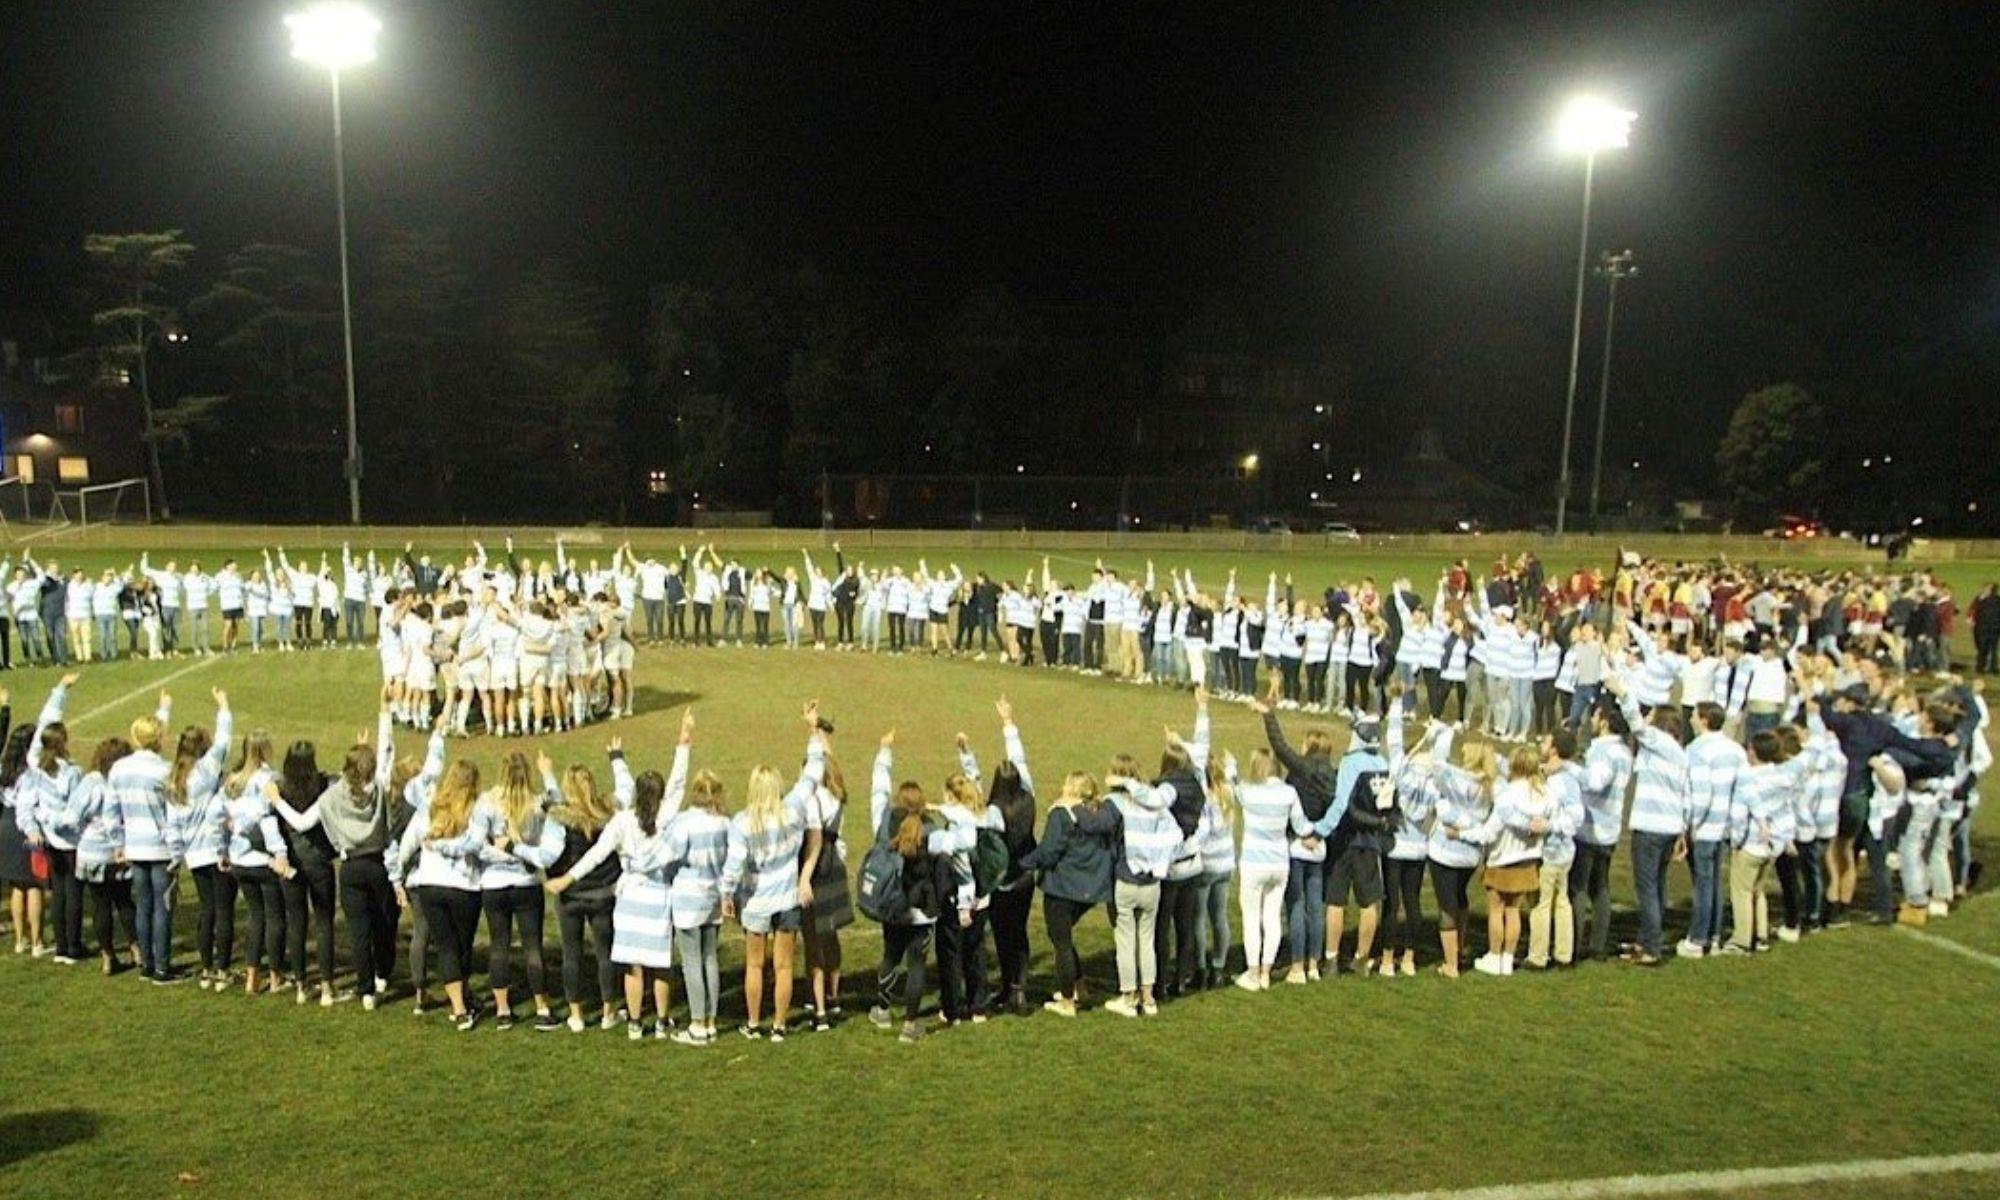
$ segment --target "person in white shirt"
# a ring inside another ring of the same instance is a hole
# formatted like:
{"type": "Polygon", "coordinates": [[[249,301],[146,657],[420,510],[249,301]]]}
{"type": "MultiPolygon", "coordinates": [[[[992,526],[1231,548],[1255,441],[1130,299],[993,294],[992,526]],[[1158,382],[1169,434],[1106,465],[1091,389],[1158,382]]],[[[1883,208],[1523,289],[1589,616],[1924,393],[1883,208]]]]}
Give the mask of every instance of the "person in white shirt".
{"type": "Polygon", "coordinates": [[[246,585],[234,559],[226,559],[213,579],[223,622],[222,650],[226,653],[234,651],[241,636],[246,600],[246,585]]]}
{"type": "Polygon", "coordinates": [[[515,719],[526,732],[535,733],[543,731],[551,710],[551,663],[556,637],[557,622],[547,602],[538,600],[527,606],[519,620],[520,646],[520,688],[516,698],[515,719]]]}
{"type": "Polygon", "coordinates": [[[638,586],[637,596],[644,610],[647,643],[651,645],[658,645],[664,637],[664,621],[667,592],[668,567],[650,554],[636,569],[638,586]]]}
{"type": "Polygon", "coordinates": [[[93,590],[91,583],[81,570],[72,570],[65,586],[65,610],[71,654],[76,662],[88,662],[92,660],[92,638],[91,601],[93,590]]]}

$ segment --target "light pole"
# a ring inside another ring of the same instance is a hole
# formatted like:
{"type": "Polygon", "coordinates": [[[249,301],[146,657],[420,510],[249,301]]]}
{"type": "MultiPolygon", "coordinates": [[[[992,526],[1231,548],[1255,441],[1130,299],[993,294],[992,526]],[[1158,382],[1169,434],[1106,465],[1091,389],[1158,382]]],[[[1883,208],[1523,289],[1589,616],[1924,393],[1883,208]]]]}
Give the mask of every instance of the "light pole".
{"type": "Polygon", "coordinates": [[[361,523],[361,465],[356,414],[350,284],[344,185],[344,158],[341,114],[340,71],[375,60],[375,40],[382,23],[358,5],[333,2],[320,4],[284,18],[292,39],[292,56],[328,71],[332,101],[335,174],[345,371],[346,449],[344,472],[347,479],[351,524],[361,523]]]}
{"type": "Polygon", "coordinates": [[[1594,530],[1599,511],[1606,419],[1617,291],[1619,282],[1637,273],[1633,252],[1628,249],[1616,253],[1602,252],[1595,272],[1608,280],[1607,313],[1590,498],[1590,513],[1594,530]]]}
{"type": "Polygon", "coordinates": [[[1581,325],[1588,254],[1589,225],[1595,158],[1600,151],[1628,146],[1630,126],[1637,115],[1596,99],[1579,97],[1564,109],[1557,126],[1558,145],[1567,153],[1584,155],[1585,161],[1583,202],[1564,419],[1555,533],[1564,534],[1570,486],[1571,442],[1580,350],[1581,325]]]}

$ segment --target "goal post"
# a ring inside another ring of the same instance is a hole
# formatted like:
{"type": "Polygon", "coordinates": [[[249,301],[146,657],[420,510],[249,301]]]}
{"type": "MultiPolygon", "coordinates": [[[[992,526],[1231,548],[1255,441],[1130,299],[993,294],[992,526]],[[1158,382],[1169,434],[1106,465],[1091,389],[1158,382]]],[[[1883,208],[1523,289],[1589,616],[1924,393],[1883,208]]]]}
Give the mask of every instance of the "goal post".
{"type": "Polygon", "coordinates": [[[93,526],[117,523],[152,523],[152,509],[149,482],[141,476],[81,487],[72,492],[75,502],[75,521],[80,529],[86,530],[93,526]]]}

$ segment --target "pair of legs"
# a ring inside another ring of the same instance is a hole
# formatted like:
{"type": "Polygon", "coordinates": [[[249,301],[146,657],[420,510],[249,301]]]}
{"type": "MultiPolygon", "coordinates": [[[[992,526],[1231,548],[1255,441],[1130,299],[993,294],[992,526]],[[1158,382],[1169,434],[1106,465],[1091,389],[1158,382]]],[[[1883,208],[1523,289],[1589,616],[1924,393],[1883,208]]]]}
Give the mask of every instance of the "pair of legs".
{"type": "Polygon", "coordinates": [[[795,933],[799,927],[797,909],[788,912],[789,920],[773,920],[768,928],[761,932],[745,929],[744,982],[748,1028],[757,1029],[763,1015],[767,959],[774,978],[772,1014],[773,1032],[784,1032],[787,1027],[793,992],[795,933]]]}

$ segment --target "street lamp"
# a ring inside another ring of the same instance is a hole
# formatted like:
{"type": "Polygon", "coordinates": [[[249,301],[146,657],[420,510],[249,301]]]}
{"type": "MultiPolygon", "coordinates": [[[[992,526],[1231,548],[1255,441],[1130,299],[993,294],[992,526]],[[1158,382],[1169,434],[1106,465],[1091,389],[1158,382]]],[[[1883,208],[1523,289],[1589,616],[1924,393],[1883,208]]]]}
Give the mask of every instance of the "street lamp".
{"type": "Polygon", "coordinates": [[[318,4],[284,18],[291,35],[293,57],[325,69],[331,83],[345,371],[347,439],[344,473],[347,477],[351,524],[361,523],[360,477],[361,471],[356,414],[350,286],[344,188],[344,160],[341,113],[340,76],[342,70],[369,63],[376,58],[375,39],[382,27],[380,21],[356,4],[332,2],[318,4]]]}
{"type": "Polygon", "coordinates": [[[1590,510],[1594,529],[1599,507],[1608,395],[1617,290],[1619,282],[1638,273],[1632,250],[1627,249],[1616,253],[1602,252],[1595,272],[1608,280],[1608,294],[1604,352],[1600,381],[1600,391],[1590,501],[1590,510]]]}
{"type": "Polygon", "coordinates": [[[1557,535],[1565,532],[1567,503],[1570,489],[1570,455],[1579,355],[1589,231],[1589,222],[1595,158],[1599,152],[1629,146],[1630,127],[1637,115],[1595,98],[1584,97],[1572,101],[1562,112],[1557,125],[1557,144],[1564,153],[1584,155],[1585,165],[1582,214],[1564,420],[1556,524],[1557,535]]]}

